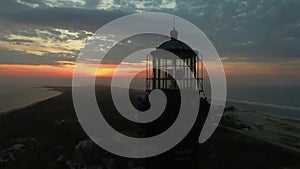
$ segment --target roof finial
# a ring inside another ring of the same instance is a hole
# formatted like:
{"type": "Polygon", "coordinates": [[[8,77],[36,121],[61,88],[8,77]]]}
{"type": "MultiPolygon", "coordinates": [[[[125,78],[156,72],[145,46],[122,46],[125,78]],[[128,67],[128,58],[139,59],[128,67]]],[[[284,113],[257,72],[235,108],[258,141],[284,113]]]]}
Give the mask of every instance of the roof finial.
{"type": "Polygon", "coordinates": [[[175,30],[175,15],[173,15],[173,30],[175,30]]]}
{"type": "Polygon", "coordinates": [[[170,37],[174,39],[177,39],[178,35],[178,32],[175,28],[175,15],[173,15],[173,29],[170,33],[170,37]]]}

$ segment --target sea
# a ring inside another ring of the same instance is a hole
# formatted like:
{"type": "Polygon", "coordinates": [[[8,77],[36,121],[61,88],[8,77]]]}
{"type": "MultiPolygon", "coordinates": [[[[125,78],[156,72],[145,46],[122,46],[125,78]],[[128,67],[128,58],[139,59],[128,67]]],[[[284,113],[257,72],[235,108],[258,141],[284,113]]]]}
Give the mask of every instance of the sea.
{"type": "Polygon", "coordinates": [[[40,86],[20,85],[11,85],[4,84],[0,85],[1,90],[0,91],[0,115],[29,105],[48,99],[56,96],[60,94],[60,92],[58,91],[52,91],[51,89],[40,86]]]}
{"type": "Polygon", "coordinates": [[[250,127],[238,132],[252,136],[274,144],[290,150],[296,152],[300,153],[300,87],[296,86],[261,87],[246,87],[248,88],[237,87],[234,89],[229,89],[228,94],[230,98],[227,99],[227,106],[234,106],[237,110],[232,110],[223,114],[223,115],[231,118],[239,124],[244,124],[250,127]]]}

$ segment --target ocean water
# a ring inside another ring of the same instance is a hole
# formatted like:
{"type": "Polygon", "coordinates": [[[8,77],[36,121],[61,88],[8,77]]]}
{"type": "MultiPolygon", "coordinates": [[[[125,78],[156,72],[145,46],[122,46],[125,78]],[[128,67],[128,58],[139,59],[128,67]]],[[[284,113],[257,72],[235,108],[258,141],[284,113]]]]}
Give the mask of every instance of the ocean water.
{"type": "Polygon", "coordinates": [[[228,86],[228,97],[226,98],[233,100],[246,101],[258,103],[271,105],[275,105],[291,107],[296,107],[300,108],[300,86],[228,86]]]}
{"type": "Polygon", "coordinates": [[[7,85],[0,85],[1,90],[0,91],[0,115],[6,112],[26,106],[46,99],[56,96],[60,94],[60,92],[56,91],[50,91],[49,89],[41,87],[37,87],[28,85],[9,85],[5,84],[7,85]]]}
{"type": "Polygon", "coordinates": [[[256,137],[283,147],[289,149],[293,151],[300,152],[300,108],[291,106],[284,106],[273,104],[268,104],[245,101],[233,100],[228,100],[226,105],[232,105],[238,109],[224,113],[224,116],[228,116],[232,119],[237,123],[246,125],[252,127],[249,129],[245,128],[241,133],[250,135],[256,137]]]}
{"type": "Polygon", "coordinates": [[[235,107],[239,110],[224,113],[224,116],[229,116],[237,122],[251,127],[251,130],[245,129],[241,133],[250,135],[295,151],[300,152],[300,86],[259,86],[253,87],[242,86],[236,87],[228,86],[228,96],[226,105],[235,107]]]}

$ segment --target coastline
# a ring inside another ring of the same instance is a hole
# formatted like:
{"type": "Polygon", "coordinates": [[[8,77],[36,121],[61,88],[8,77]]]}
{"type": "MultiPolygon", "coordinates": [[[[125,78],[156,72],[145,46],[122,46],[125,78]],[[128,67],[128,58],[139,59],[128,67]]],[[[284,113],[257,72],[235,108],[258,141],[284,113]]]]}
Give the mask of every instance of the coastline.
{"type": "MultiPolygon", "coordinates": [[[[0,118],[5,115],[18,111],[23,111],[21,110],[31,108],[33,107],[44,102],[54,99],[65,94],[65,90],[72,88],[69,86],[42,86],[40,87],[32,87],[35,88],[40,88],[47,89],[47,91],[53,91],[58,92],[50,96],[46,97],[40,100],[32,102],[20,107],[11,109],[7,111],[0,112],[0,118]]],[[[260,139],[261,140],[280,147],[292,152],[299,153],[300,155],[300,149],[294,148],[291,146],[280,143],[274,142],[276,141],[271,141],[258,134],[252,133],[248,131],[242,129],[238,129],[228,126],[221,124],[219,124],[219,126],[228,130],[247,136],[252,137],[256,139],[260,139]]],[[[230,102],[235,102],[239,103],[248,104],[248,101],[240,101],[229,99],[230,102]]],[[[262,104],[258,106],[264,106],[273,108],[275,108],[270,105],[268,105],[262,104]]],[[[277,107],[280,108],[291,108],[288,106],[283,106],[281,105],[277,107]]],[[[249,105],[255,105],[258,103],[250,102],[249,105]]],[[[133,89],[137,91],[139,90],[135,89],[133,89]]],[[[107,87],[109,86],[104,86],[107,87]]],[[[296,107],[291,107],[294,108],[296,107]]]]}
{"type": "Polygon", "coordinates": [[[235,103],[246,104],[256,106],[266,107],[271,108],[282,109],[286,109],[296,111],[300,111],[300,107],[298,106],[293,106],[281,105],[270,103],[262,103],[251,101],[242,100],[232,99],[227,99],[227,101],[235,103]]]}
{"type": "MultiPolygon", "coordinates": [[[[35,104],[17,110],[0,117],[0,133],[5,133],[0,136],[0,150],[9,150],[10,147],[21,144],[28,148],[25,150],[25,154],[18,157],[23,162],[17,161],[12,161],[10,165],[5,165],[3,169],[33,168],[31,169],[46,168],[51,165],[62,164],[66,165],[69,161],[82,162],[75,157],[87,156],[82,152],[75,150],[81,143],[90,142],[88,137],[83,130],[78,121],[73,107],[71,87],[46,87],[62,93],[58,96],[34,103],[35,104]],[[31,167],[33,162],[37,166],[31,167]],[[59,158],[63,160],[59,161],[54,160],[59,158]]],[[[219,126],[211,138],[203,144],[198,144],[195,148],[196,158],[202,160],[199,165],[207,165],[211,166],[216,164],[220,165],[218,168],[232,169],[243,168],[248,165],[247,169],[258,168],[256,169],[275,168],[297,168],[300,164],[298,160],[300,154],[270,143],[263,139],[259,139],[230,129],[219,126]]],[[[127,163],[129,159],[124,159],[113,155],[106,152],[97,146],[95,146],[93,151],[87,155],[97,154],[97,158],[88,158],[95,160],[99,157],[108,159],[112,159],[117,163],[127,163]]],[[[164,163],[163,157],[161,156],[156,159],[148,159],[149,163],[158,162],[164,163]]],[[[118,122],[117,125],[124,125],[118,122]]],[[[49,167],[52,168],[60,168],[58,167],[49,167]]],[[[105,88],[100,89],[105,91],[105,88]]],[[[106,97],[102,94],[101,97],[106,97]]],[[[192,162],[198,162],[197,160],[192,162]]],[[[164,162],[169,163],[170,161],[164,162]]]]}
{"type": "Polygon", "coordinates": [[[50,96],[46,96],[43,98],[39,100],[33,101],[29,103],[13,108],[8,108],[8,110],[0,111],[0,117],[7,114],[20,110],[34,106],[40,103],[48,100],[59,96],[63,94],[63,90],[59,90],[55,87],[45,86],[41,86],[43,87],[31,87],[34,88],[43,88],[48,90],[46,91],[52,91],[57,93],[54,93],[50,96]]]}
{"type": "MultiPolygon", "coordinates": [[[[43,88],[48,90],[46,91],[53,91],[57,92],[57,93],[51,96],[45,97],[44,99],[37,101],[33,102],[18,108],[14,108],[10,110],[2,112],[0,112],[0,118],[8,114],[21,111],[25,109],[35,108],[33,107],[35,106],[45,102],[49,101],[65,94],[65,90],[72,88],[69,86],[42,86],[40,87],[35,87],[38,88],[43,88]]],[[[261,141],[266,142],[279,147],[287,151],[298,154],[300,155],[300,149],[294,148],[291,146],[280,143],[266,139],[262,136],[258,134],[252,133],[248,131],[241,129],[237,129],[233,127],[228,126],[221,124],[219,124],[219,128],[220,127],[245,136],[250,137],[261,140],[261,141]]],[[[231,102],[236,102],[246,104],[246,102],[233,100],[228,100],[231,102]]],[[[279,108],[285,107],[280,105],[279,108]]],[[[249,104],[251,105],[255,105],[253,101],[253,104],[249,104]]],[[[135,89],[133,90],[137,90],[138,91],[139,90],[135,89]]],[[[109,86],[104,86],[107,87],[109,86]]]]}
{"type": "Polygon", "coordinates": [[[243,103],[244,104],[234,104],[232,101],[231,103],[236,109],[229,110],[224,113],[222,118],[224,123],[227,128],[246,135],[265,141],[283,148],[296,153],[300,153],[299,130],[300,132],[300,111],[293,109],[273,107],[262,105],[254,106],[256,105],[243,103]]]}

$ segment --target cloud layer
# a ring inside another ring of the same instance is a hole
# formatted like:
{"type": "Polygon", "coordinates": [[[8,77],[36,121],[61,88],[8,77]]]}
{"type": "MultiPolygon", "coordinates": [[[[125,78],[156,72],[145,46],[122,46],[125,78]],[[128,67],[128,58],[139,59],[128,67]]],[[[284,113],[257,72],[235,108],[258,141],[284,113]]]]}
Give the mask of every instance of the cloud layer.
{"type": "Polygon", "coordinates": [[[97,0],[28,0],[2,0],[0,3],[0,42],[0,47],[6,50],[13,50],[12,45],[19,45],[19,52],[30,54],[47,56],[57,54],[57,58],[65,60],[69,60],[76,55],[78,51],[82,46],[79,41],[83,42],[95,31],[103,25],[122,16],[135,12],[148,11],[164,12],[174,14],[191,22],[200,28],[210,38],[222,57],[232,61],[238,61],[242,58],[251,61],[264,62],[299,59],[300,55],[300,15],[298,14],[300,9],[300,1],[296,0],[213,0],[188,0],[184,1],[166,0],[142,1],[116,0],[105,1],[97,0]],[[39,46],[32,53],[26,46],[34,45],[39,46]]]}

